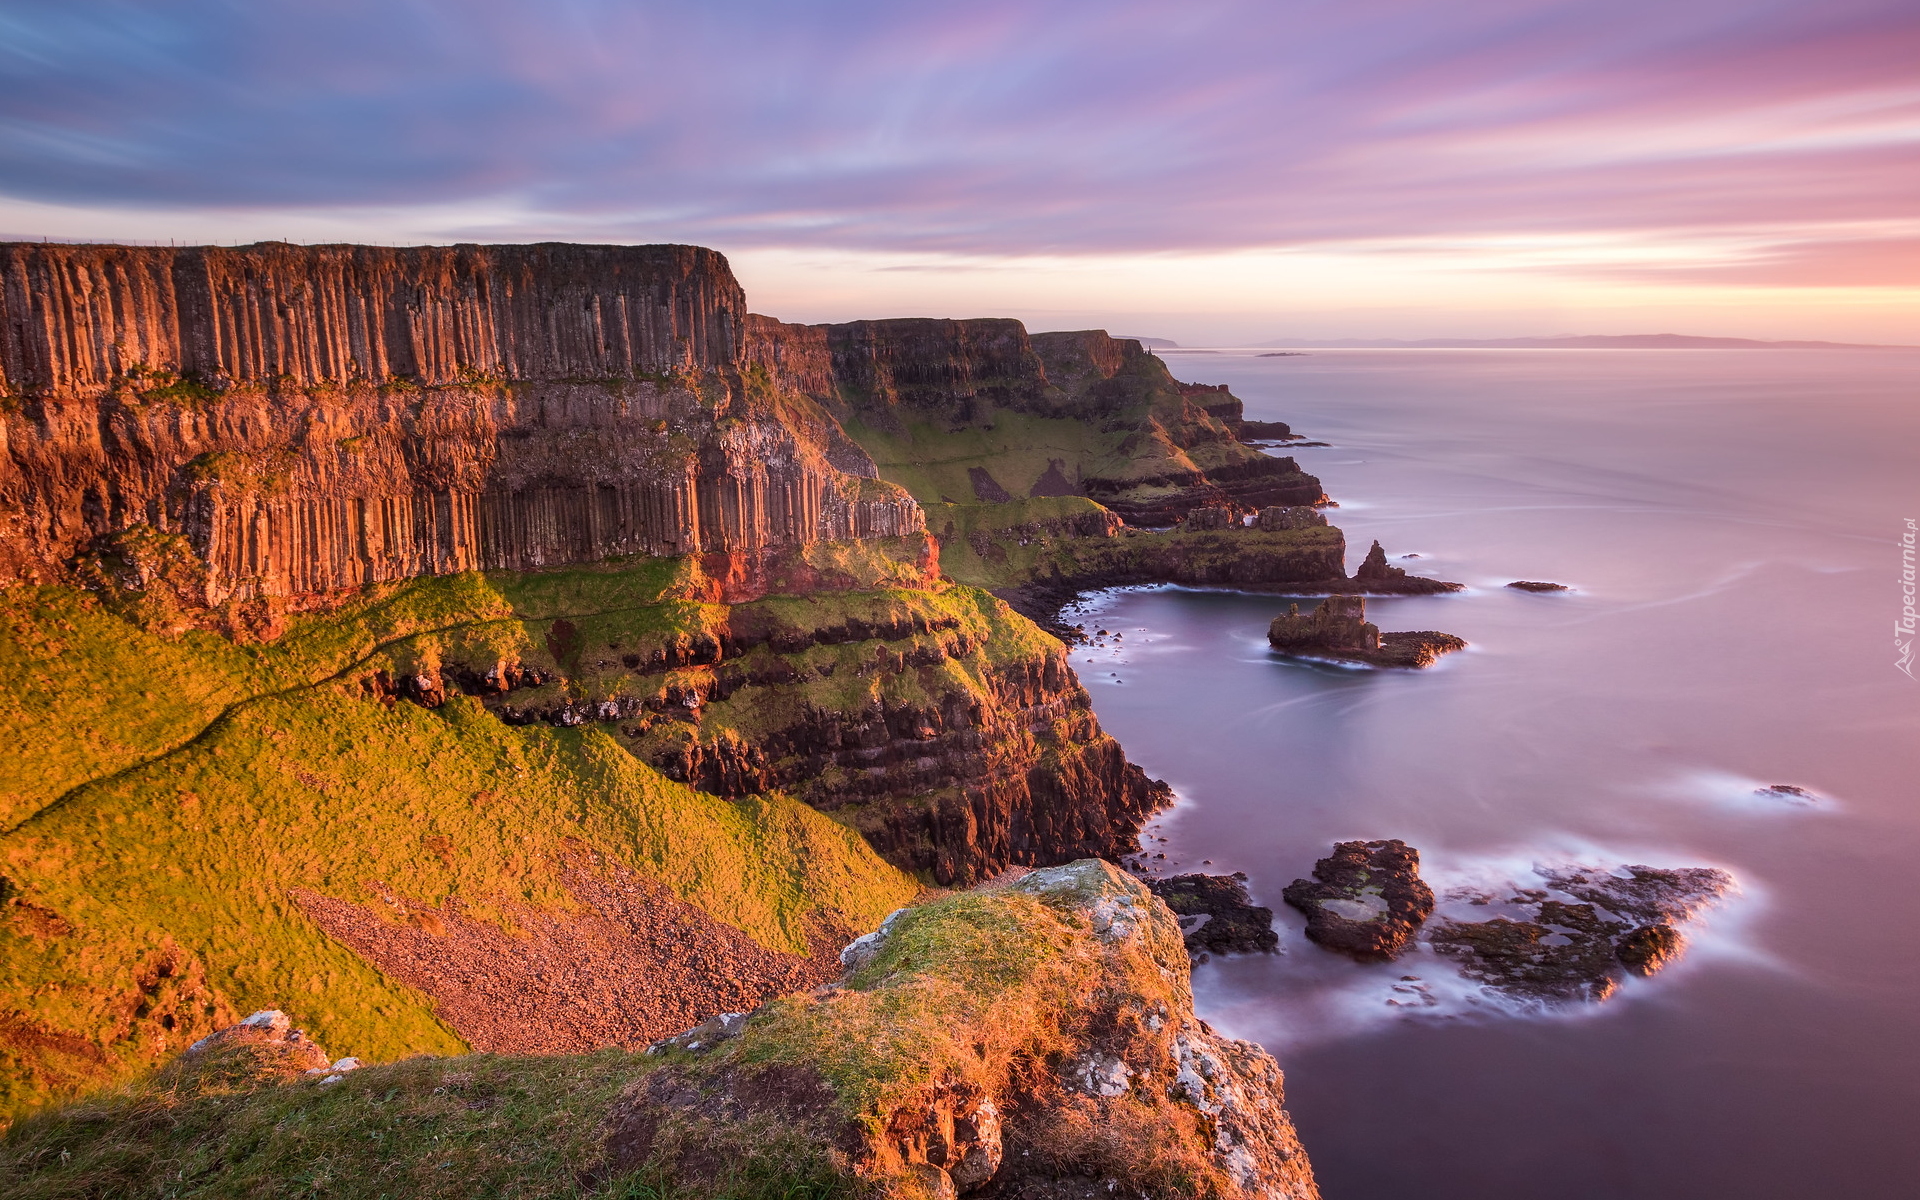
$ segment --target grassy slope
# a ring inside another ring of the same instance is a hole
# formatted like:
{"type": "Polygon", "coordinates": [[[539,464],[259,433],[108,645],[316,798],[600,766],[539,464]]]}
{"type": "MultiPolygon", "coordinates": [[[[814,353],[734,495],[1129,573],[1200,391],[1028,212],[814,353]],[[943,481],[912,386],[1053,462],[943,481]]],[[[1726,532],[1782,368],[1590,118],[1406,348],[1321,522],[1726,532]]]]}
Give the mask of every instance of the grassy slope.
{"type": "Polygon", "coordinates": [[[562,839],[576,839],[665,882],[680,896],[775,948],[799,951],[816,912],[866,927],[914,892],[914,882],[875,857],[855,833],[784,797],[726,802],[670,782],[619,748],[601,728],[508,727],[463,697],[434,710],[377,703],[356,686],[362,674],[449,655],[520,651],[535,659],[552,620],[567,615],[604,637],[661,636],[700,617],[681,563],[644,562],[624,569],[419,580],[349,610],[305,620],[271,646],[239,646],[210,633],[167,638],[122,619],[90,594],[50,589],[0,592],[0,668],[17,684],[0,695],[0,736],[25,752],[5,757],[0,783],[20,824],[0,841],[0,868],[19,893],[0,928],[0,1007],[25,1019],[0,1023],[0,1108],[14,1111],[63,1085],[98,1083],[136,1071],[221,1014],[181,1010],[176,1035],[134,1018],[182,989],[179,979],[135,994],[129,980],[159,958],[198,959],[215,994],[239,1013],[268,1005],[288,1009],[331,1050],[379,1059],[464,1048],[419,995],[389,980],[319,932],[287,898],[292,886],[364,901],[366,881],[383,881],[413,900],[452,898],[511,927],[513,905],[567,906],[554,859],[562,839]],[[45,1033],[110,1046],[103,1062],[45,1033]]]}
{"type": "MultiPolygon", "coordinates": [[[[417,1060],[363,1070],[328,1088],[307,1081],[202,1095],[155,1080],[17,1125],[0,1151],[0,1191],[27,1200],[142,1194],[161,1197],[318,1196],[351,1200],[401,1195],[563,1197],[585,1194],[577,1176],[594,1163],[607,1116],[622,1092],[661,1066],[690,1072],[694,1083],[736,1070],[793,1063],[826,1079],[839,1112],[865,1123],[939,1081],[965,1080],[1001,1093],[1018,1062],[1046,1061],[1075,1045],[1062,1026],[1091,1006],[1116,1003],[1136,1018],[1152,1009],[1185,1011],[1185,956],[1170,915],[1156,918],[1139,944],[1104,951],[1084,908],[1097,894],[1049,900],[1000,888],[947,896],[912,909],[843,990],[779,1000],[710,1059],[616,1053],[538,1058],[491,1056],[417,1060]]],[[[820,1140],[792,1146],[749,1121],[735,1133],[730,1180],[685,1191],[646,1171],[610,1180],[595,1194],[661,1200],[806,1199],[843,1194],[820,1140]]],[[[1168,1105],[1142,1088],[1136,1115],[1141,1128],[1165,1130],[1168,1105]]],[[[1164,1194],[1196,1194],[1204,1189],[1172,1186],[1164,1194]]],[[[1107,883],[1098,894],[1125,890],[1107,883]]]]}

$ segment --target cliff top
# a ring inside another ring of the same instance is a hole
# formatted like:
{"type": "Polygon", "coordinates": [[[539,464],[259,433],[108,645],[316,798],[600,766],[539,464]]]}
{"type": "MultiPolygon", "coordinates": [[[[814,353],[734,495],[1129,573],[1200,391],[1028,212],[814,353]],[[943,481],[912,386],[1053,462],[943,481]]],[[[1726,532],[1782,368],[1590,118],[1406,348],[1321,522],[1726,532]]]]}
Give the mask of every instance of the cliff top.
{"type": "Polygon", "coordinates": [[[1218,1038],[1192,1015],[1186,955],[1175,918],[1141,883],[1091,859],[900,911],[843,955],[849,969],[837,983],[708,1024],[642,1055],[611,1051],[582,1056],[417,1058],[385,1066],[301,1077],[270,1055],[252,1075],[227,1054],[213,1071],[170,1069],[140,1085],[20,1123],[0,1152],[0,1186],[17,1198],[139,1192],[189,1171],[200,1190],[260,1196],[308,1194],[316,1181],[340,1198],[407,1192],[445,1197],[610,1195],[922,1198],[1074,1182],[1114,1196],[1317,1197],[1310,1170],[1282,1110],[1279,1071],[1257,1047],[1218,1038]]]}

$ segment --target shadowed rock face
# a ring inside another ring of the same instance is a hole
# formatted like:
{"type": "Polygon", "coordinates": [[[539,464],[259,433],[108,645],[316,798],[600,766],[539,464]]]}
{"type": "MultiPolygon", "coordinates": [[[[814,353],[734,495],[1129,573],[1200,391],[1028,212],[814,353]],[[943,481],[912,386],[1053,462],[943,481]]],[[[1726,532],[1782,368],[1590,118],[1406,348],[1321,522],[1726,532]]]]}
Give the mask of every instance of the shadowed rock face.
{"type": "Polygon", "coordinates": [[[249,596],[304,597],[405,577],[479,569],[538,569],[626,554],[754,554],[813,541],[908,534],[924,525],[916,503],[877,479],[870,460],[806,397],[753,387],[742,375],[745,301],[722,256],[700,248],[571,246],[142,248],[0,245],[0,391],[8,395],[0,473],[0,581],[58,578],[74,554],[137,529],[185,539],[205,570],[204,603],[249,596]]]}

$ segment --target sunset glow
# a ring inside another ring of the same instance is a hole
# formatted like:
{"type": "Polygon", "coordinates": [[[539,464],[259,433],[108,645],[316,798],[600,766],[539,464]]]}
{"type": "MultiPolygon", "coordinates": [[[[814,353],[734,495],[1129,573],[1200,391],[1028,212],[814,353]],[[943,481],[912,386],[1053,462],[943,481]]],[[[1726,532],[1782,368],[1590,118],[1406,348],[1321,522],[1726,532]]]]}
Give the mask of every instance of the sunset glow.
{"type": "Polygon", "coordinates": [[[916,312],[1112,325],[1207,342],[1286,336],[1500,335],[1645,331],[1920,342],[1920,13],[1904,3],[1310,4],[810,5],[333,3],[289,11],[200,1],[155,12],[90,1],[10,5],[0,20],[0,237],[89,240],[668,241],[707,244],[729,253],[758,306],[805,320],[916,312]]]}

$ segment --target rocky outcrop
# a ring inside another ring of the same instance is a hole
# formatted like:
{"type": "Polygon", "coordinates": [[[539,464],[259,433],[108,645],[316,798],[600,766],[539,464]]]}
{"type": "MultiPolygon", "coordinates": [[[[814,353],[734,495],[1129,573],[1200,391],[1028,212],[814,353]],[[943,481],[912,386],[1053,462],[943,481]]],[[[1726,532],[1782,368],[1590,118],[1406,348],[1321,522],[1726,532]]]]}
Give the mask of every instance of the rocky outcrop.
{"type": "Polygon", "coordinates": [[[157,1081],[179,1093],[226,1091],[263,1084],[288,1082],[304,1078],[317,1079],[322,1085],[336,1083],[348,1073],[364,1066],[358,1058],[346,1057],[334,1061],[302,1030],[294,1027],[289,1015],[279,1010],[260,1010],[197,1041],[157,1073],[157,1081]]]}
{"type": "Polygon", "coordinates": [[[1278,935],[1272,931],[1272,909],[1252,904],[1243,875],[1189,874],[1148,881],[1148,886],[1177,916],[1187,948],[1196,961],[1205,961],[1212,954],[1274,952],[1278,946],[1278,935]]]}
{"type": "Polygon", "coordinates": [[[854,1184],[876,1197],[1035,1197],[1204,1195],[1226,1200],[1316,1200],[1318,1190],[1285,1110],[1279,1068],[1258,1046],[1221,1037],[1193,1014],[1186,956],[1174,915],[1142,885],[1103,862],[1081,862],[1034,872],[1013,884],[897,913],[834,987],[776,1002],[744,1018],[727,1018],[659,1048],[668,1064],[628,1091],[608,1122],[602,1161],[588,1174],[594,1184],[643,1170],[693,1191],[718,1191],[779,1156],[807,1161],[818,1184],[854,1184]]]}
{"type": "Polygon", "coordinates": [[[1388,564],[1381,544],[1376,539],[1353,577],[1357,590],[1371,594],[1430,594],[1461,591],[1462,584],[1409,575],[1405,569],[1388,564]]]}
{"type": "Polygon", "coordinates": [[[1557,592],[1570,590],[1567,585],[1557,583],[1541,581],[1516,581],[1506,584],[1508,588],[1537,593],[1557,592]]]}
{"type": "Polygon", "coordinates": [[[1431,927],[1428,937],[1435,951],[1455,961],[1466,976],[1514,999],[1547,1004],[1601,1001],[1614,994],[1624,973],[1648,977],[1680,958],[1686,942],[1678,927],[1733,888],[1732,876],[1712,868],[1664,869],[1632,864],[1612,871],[1601,867],[1535,868],[1545,887],[1523,888],[1511,885],[1497,892],[1465,888],[1447,894],[1449,903],[1501,907],[1506,913],[1486,921],[1443,920],[1431,927]]]}
{"type": "Polygon", "coordinates": [[[1297,603],[1271,623],[1267,640],[1276,650],[1291,655],[1365,663],[1374,666],[1420,668],[1433,664],[1441,654],[1465,648],[1466,643],[1458,637],[1434,631],[1408,631],[1382,634],[1375,625],[1365,620],[1365,598],[1358,596],[1328,596],[1309,615],[1301,616],[1297,603]]]}
{"type": "Polygon", "coordinates": [[[1419,853],[1401,840],[1364,841],[1336,843],[1333,854],[1316,862],[1311,880],[1297,879],[1283,890],[1283,900],[1308,916],[1307,936],[1321,946],[1350,955],[1361,962],[1391,960],[1403,953],[1435,906],[1432,890],[1419,876],[1419,853]]]}
{"type": "MultiPolygon", "coordinates": [[[[913,534],[924,520],[907,494],[876,479],[871,463],[805,395],[750,386],[743,297],[722,256],[699,248],[566,246],[141,248],[10,244],[0,248],[0,388],[11,396],[0,423],[0,580],[61,578],[76,554],[143,530],[184,539],[204,569],[201,599],[312,597],[382,581],[476,569],[539,569],[621,555],[725,554],[743,558],[814,541],[913,534]]],[[[780,358],[778,346],[756,348],[757,361],[780,358]]]]}

